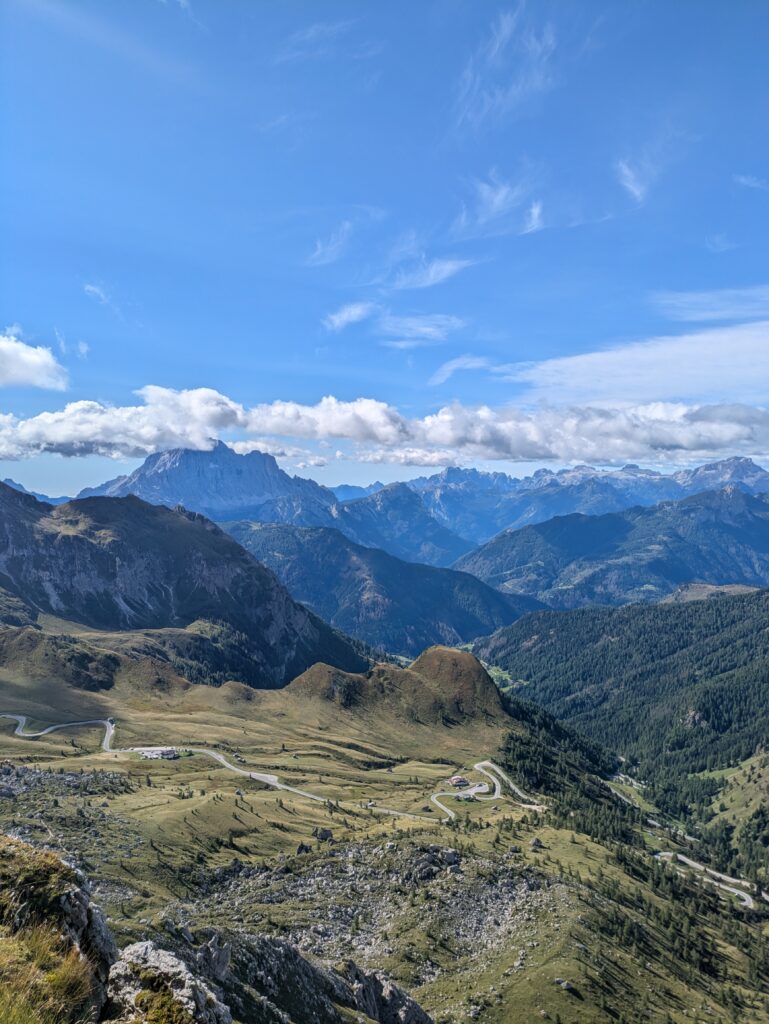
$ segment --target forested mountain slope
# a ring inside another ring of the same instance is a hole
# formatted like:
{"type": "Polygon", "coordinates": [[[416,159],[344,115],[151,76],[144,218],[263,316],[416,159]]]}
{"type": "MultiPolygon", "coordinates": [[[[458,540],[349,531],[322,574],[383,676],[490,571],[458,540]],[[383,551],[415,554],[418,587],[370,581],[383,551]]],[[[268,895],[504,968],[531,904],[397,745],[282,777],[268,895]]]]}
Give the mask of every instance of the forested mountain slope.
{"type": "Polygon", "coordinates": [[[454,568],[470,572],[504,592],[534,596],[553,607],[569,609],[588,604],[617,605],[630,602],[658,600],[686,583],[769,585],[769,496],[749,494],[732,484],[721,491],[705,492],[677,502],[664,502],[652,508],[636,508],[601,516],[572,515],[555,518],[535,526],[506,531],[456,562],[454,568]]]}
{"type": "Polygon", "coordinates": [[[769,590],[740,596],[718,596],[695,602],[575,610],[565,613],[535,613],[473,645],[477,656],[508,673],[512,687],[584,733],[640,764],[639,776],[651,779],[659,793],[669,788],[668,809],[707,798],[710,787],[698,794],[687,778],[688,774],[718,768],[746,759],[767,745],[769,734],[769,590]]]}
{"type": "Polygon", "coordinates": [[[357,545],[334,529],[296,527],[286,524],[263,524],[246,522],[227,524],[227,531],[260,561],[274,571],[295,599],[305,604],[333,626],[378,648],[396,653],[414,656],[436,643],[453,644],[472,640],[542,606],[532,598],[501,594],[472,575],[398,559],[382,550],[357,545]]]}

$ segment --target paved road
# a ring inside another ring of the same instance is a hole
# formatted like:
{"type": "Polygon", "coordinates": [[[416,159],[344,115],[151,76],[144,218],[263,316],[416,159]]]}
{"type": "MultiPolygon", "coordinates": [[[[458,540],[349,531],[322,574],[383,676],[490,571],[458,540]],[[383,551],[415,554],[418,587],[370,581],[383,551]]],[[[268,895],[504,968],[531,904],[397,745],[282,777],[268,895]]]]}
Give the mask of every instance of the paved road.
{"type": "MultiPolygon", "coordinates": [[[[546,810],[546,806],[532,802],[530,797],[511,781],[504,771],[491,760],[478,762],[473,766],[476,771],[486,776],[493,784],[493,792],[489,794],[489,787],[487,783],[481,782],[461,791],[464,798],[473,798],[481,800],[498,800],[502,794],[501,782],[505,783],[520,799],[513,802],[524,808],[541,812],[546,810]]],[[[450,797],[456,800],[458,795],[458,790],[435,792],[430,798],[433,803],[446,813],[446,820],[455,819],[457,814],[440,799],[450,797]]]]}
{"type": "Polygon", "coordinates": [[[101,726],[106,730],[102,743],[102,749],[108,753],[111,749],[111,743],[114,733],[114,723],[111,719],[103,720],[90,720],[58,724],[50,726],[37,732],[28,732],[24,730],[29,716],[6,713],[0,714],[0,718],[6,718],[18,722],[13,734],[25,738],[36,738],[61,729],[85,726],[101,726]]]}
{"type": "MultiPolygon", "coordinates": [[[[673,851],[664,851],[654,855],[658,859],[670,862],[673,858],[703,875],[703,880],[708,881],[719,888],[736,896],[746,907],[752,908],[756,905],[753,895],[745,889],[753,887],[745,880],[727,875],[717,871],[680,853],[673,851]]],[[[760,898],[769,903],[769,894],[762,889],[760,898]]]]}
{"type": "MultiPolygon", "coordinates": [[[[114,719],[90,720],[56,724],[36,732],[26,732],[27,716],[0,712],[0,718],[11,719],[17,723],[14,735],[31,739],[46,735],[61,729],[91,726],[104,727],[102,750],[109,753],[151,753],[166,749],[162,746],[141,746],[121,748],[112,746],[115,729],[114,719]]],[[[474,764],[475,770],[487,777],[493,784],[493,792],[489,793],[489,784],[480,781],[464,791],[465,796],[486,800],[496,800],[502,796],[501,782],[505,783],[520,799],[514,802],[527,809],[542,811],[546,809],[544,805],[531,802],[529,797],[492,761],[487,760],[474,764]]],[[[220,752],[208,748],[183,746],[191,753],[209,757],[227,769],[239,775],[265,784],[273,788],[288,792],[316,802],[327,803],[327,798],[281,782],[275,774],[250,771],[233,764],[220,752]]],[[[446,821],[456,818],[456,812],[441,801],[441,797],[457,799],[457,790],[437,792],[431,795],[430,800],[444,812],[446,821]]],[[[435,820],[428,815],[396,810],[372,804],[368,806],[378,813],[420,820],[435,820]]]]}
{"type": "MultiPolygon", "coordinates": [[[[16,720],[17,724],[14,734],[25,738],[37,738],[61,729],[88,726],[100,726],[105,730],[102,742],[102,750],[109,753],[153,753],[167,748],[160,746],[149,746],[118,748],[112,746],[115,728],[114,720],[110,719],[72,722],[53,725],[37,732],[25,732],[27,716],[1,713],[0,717],[16,720]]],[[[264,783],[274,788],[288,791],[318,802],[325,802],[327,798],[281,783],[276,775],[249,771],[232,764],[220,752],[205,748],[193,748],[183,747],[192,753],[210,757],[232,772],[264,783]]]]}

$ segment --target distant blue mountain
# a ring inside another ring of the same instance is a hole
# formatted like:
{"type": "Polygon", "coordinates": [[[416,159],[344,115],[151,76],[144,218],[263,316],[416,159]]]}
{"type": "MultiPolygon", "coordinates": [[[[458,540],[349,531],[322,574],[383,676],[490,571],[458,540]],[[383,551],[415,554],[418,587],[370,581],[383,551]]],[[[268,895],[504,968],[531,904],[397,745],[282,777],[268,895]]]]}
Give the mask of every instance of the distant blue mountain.
{"type": "Polygon", "coordinates": [[[72,500],[70,496],[65,496],[51,497],[45,494],[38,492],[30,491],[23,485],[7,477],[3,482],[7,486],[19,492],[32,495],[39,501],[52,505],[60,505],[72,500]]]}
{"type": "Polygon", "coordinates": [[[342,484],[331,488],[331,489],[338,501],[343,502],[354,500],[371,495],[383,489],[385,485],[378,481],[366,486],[342,484]]]}

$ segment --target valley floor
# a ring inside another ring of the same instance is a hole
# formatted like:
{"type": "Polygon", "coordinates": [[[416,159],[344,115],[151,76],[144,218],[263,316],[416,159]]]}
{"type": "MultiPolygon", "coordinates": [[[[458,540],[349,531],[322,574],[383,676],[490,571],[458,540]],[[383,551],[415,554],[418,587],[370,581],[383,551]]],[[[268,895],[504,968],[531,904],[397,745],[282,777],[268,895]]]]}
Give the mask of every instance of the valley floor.
{"type": "Polygon", "coordinates": [[[183,692],[65,693],[57,708],[49,685],[0,680],[0,707],[14,718],[0,726],[0,828],[62,852],[92,875],[96,895],[122,943],[160,934],[182,943],[186,928],[210,924],[280,935],[326,963],[349,958],[386,971],[404,985],[441,1024],[477,1019],[491,1024],[548,1019],[585,1024],[600,1021],[768,1021],[769,1009],[758,993],[756,946],[769,914],[676,873],[684,868],[655,862],[653,853],[672,848],[669,836],[644,834],[646,843],[634,850],[570,824],[549,796],[530,794],[498,761],[506,728],[486,719],[451,728],[390,721],[364,711],[345,719],[337,705],[294,701],[286,691],[254,693],[243,687],[191,687],[183,692]],[[445,781],[456,772],[468,776],[475,798],[460,802],[445,781]],[[180,749],[176,760],[145,760],[137,749],[167,745],[180,749]]]}

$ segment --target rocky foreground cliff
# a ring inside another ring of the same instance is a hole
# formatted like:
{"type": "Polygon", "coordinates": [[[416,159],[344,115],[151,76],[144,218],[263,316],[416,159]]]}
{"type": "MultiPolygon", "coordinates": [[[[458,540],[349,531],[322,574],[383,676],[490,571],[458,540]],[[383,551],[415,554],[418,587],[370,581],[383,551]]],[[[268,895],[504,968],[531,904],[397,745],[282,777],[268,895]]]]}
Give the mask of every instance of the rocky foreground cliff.
{"type": "Polygon", "coordinates": [[[9,1024],[99,1024],[110,1021],[122,1024],[349,1024],[354,1021],[388,1024],[431,1024],[431,1018],[399,987],[380,972],[361,969],[350,960],[333,970],[311,962],[288,942],[266,936],[205,928],[195,934],[186,929],[118,949],[99,909],[91,902],[89,884],[82,874],[52,854],[5,836],[0,837],[0,1019],[9,1024]]]}

